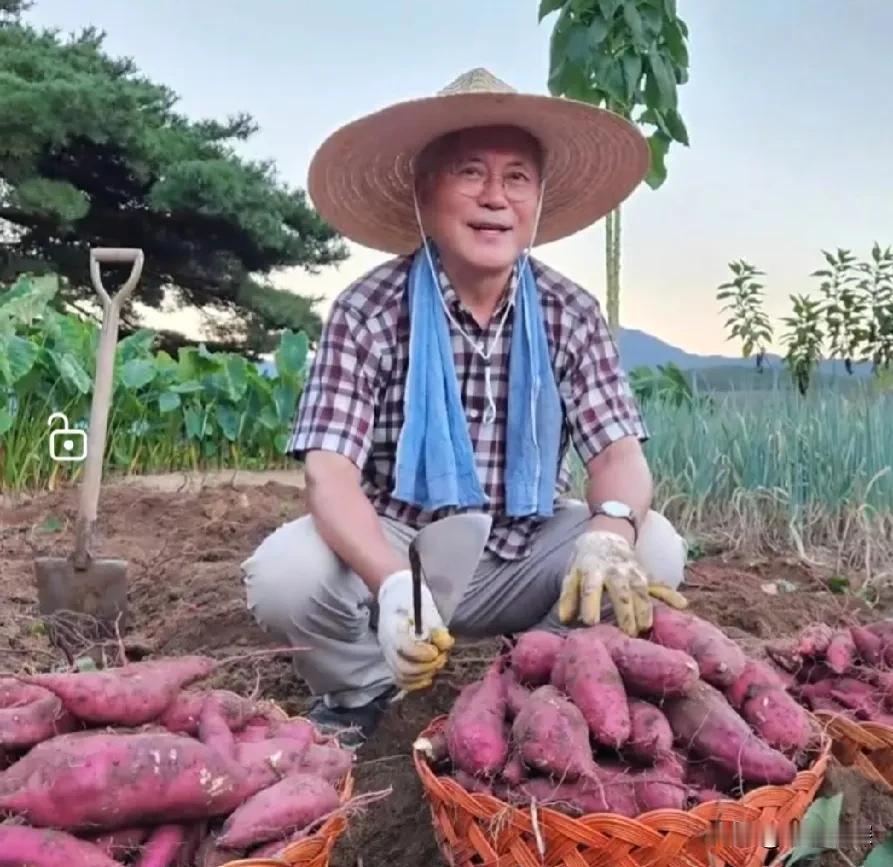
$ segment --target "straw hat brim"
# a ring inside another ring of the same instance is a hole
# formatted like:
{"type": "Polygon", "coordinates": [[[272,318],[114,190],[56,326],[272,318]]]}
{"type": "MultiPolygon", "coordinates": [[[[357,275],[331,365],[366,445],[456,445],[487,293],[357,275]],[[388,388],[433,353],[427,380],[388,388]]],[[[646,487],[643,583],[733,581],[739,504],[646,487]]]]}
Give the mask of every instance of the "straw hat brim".
{"type": "Polygon", "coordinates": [[[519,93],[473,92],[433,96],[401,102],[351,122],[329,136],[314,155],[309,169],[308,192],[320,216],[342,236],[373,249],[401,255],[416,250],[421,242],[412,200],[412,159],[429,143],[442,135],[466,127],[513,125],[527,130],[541,142],[545,152],[545,195],[535,245],[553,242],[589,226],[621,204],[643,180],[651,164],[648,143],[635,125],[615,113],[575,100],[519,93]]]}

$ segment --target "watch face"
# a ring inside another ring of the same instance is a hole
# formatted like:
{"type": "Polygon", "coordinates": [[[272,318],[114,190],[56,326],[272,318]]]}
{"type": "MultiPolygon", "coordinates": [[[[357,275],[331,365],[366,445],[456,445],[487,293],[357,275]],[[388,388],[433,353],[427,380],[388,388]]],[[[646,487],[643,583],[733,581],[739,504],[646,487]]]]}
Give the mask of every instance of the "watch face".
{"type": "Polygon", "coordinates": [[[605,501],[601,506],[602,511],[609,516],[621,518],[630,516],[632,511],[628,506],[616,501],[605,501]]]}

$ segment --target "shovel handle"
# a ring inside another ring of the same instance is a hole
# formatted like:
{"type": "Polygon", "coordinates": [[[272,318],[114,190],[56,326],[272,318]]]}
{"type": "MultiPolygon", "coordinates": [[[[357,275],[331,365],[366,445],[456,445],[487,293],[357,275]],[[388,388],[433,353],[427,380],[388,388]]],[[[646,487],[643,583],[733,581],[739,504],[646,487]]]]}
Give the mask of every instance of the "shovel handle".
{"type": "Polygon", "coordinates": [[[132,292],[141,273],[144,259],[142,250],[130,248],[92,248],[90,252],[90,270],[95,289],[102,300],[103,319],[96,359],[94,387],[88,431],[87,452],[82,483],[78,517],[75,532],[74,564],[80,569],[86,568],[93,528],[96,521],[113,381],[113,375],[121,305],[132,292]],[[133,262],[130,276],[112,300],[102,285],[99,267],[102,262],[133,262]]]}
{"type": "Polygon", "coordinates": [[[131,294],[137,283],[141,274],[144,262],[144,254],[142,250],[137,248],[122,248],[99,247],[90,249],[90,273],[94,288],[105,306],[115,306],[118,310],[131,294]],[[100,263],[128,263],[132,263],[131,273],[112,300],[103,285],[100,270],[100,263]]]}
{"type": "Polygon", "coordinates": [[[416,637],[420,638],[423,632],[422,613],[422,598],[421,587],[422,571],[420,558],[413,539],[409,546],[408,551],[412,576],[413,606],[415,630],[416,637]]]}

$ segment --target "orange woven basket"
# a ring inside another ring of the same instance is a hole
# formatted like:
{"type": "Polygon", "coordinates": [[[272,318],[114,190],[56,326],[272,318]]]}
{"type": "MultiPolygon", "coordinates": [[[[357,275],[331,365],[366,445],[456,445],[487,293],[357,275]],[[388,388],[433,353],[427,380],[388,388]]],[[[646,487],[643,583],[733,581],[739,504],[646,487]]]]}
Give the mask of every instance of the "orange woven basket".
{"type": "MultiPolygon", "coordinates": [[[[830,755],[830,738],[823,733],[817,757],[808,769],[800,772],[789,785],[760,787],[739,798],[700,804],[689,810],[657,809],[631,819],[615,814],[593,814],[575,818],[549,808],[514,807],[488,794],[471,794],[450,777],[435,775],[422,751],[414,750],[414,762],[428,801],[438,845],[450,867],[676,867],[764,867],[768,859],[788,849],[797,833],[796,827],[813,800],[824,779],[830,755]]],[[[420,737],[428,739],[443,729],[445,715],[433,720],[420,737]]]]}
{"type": "Polygon", "coordinates": [[[865,721],[855,721],[830,711],[818,711],[813,714],[822,724],[832,741],[832,754],[843,766],[856,768],[867,778],[893,792],[893,727],[886,725],[865,721]]]}

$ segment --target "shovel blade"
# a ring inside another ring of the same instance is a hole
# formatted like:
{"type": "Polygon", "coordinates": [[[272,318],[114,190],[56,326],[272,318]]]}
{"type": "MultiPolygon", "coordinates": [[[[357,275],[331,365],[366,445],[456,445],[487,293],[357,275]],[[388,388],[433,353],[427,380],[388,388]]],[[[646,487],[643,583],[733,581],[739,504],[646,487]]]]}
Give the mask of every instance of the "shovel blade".
{"type": "Polygon", "coordinates": [[[92,617],[113,636],[116,624],[123,629],[127,614],[127,560],[101,559],[91,560],[85,569],[77,569],[71,559],[59,557],[40,557],[34,561],[40,613],[46,615],[67,611],[92,617]]]}

